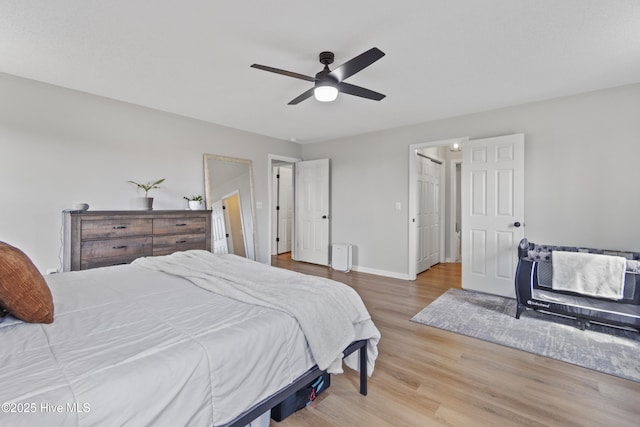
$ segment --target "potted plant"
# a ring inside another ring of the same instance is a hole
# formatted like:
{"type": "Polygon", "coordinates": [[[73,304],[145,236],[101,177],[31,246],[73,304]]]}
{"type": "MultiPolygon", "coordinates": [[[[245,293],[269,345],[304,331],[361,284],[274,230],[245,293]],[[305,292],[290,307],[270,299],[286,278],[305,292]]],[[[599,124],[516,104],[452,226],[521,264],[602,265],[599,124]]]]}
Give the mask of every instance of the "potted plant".
{"type": "Polygon", "coordinates": [[[145,193],[145,197],[138,198],[138,208],[144,210],[153,210],[153,198],[148,196],[148,192],[153,189],[157,189],[161,187],[158,186],[166,180],[164,178],[153,182],[151,181],[144,183],[140,183],[132,181],[127,181],[137,186],[137,189],[142,189],[145,193]]]}
{"type": "Polygon", "coordinates": [[[199,195],[197,196],[193,196],[189,197],[185,196],[184,199],[188,201],[189,209],[192,210],[200,210],[202,206],[203,197],[199,195]]]}

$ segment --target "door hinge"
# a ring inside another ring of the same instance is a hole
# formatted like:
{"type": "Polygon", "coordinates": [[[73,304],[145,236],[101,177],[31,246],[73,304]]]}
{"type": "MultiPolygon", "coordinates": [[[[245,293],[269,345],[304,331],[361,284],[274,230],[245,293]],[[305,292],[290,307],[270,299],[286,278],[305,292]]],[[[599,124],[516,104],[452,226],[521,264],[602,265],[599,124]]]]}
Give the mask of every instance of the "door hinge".
{"type": "Polygon", "coordinates": [[[276,242],[279,242],[280,240],[280,238],[278,237],[276,237],[276,242]]]}
{"type": "Polygon", "coordinates": [[[226,208],[225,204],[224,206],[223,204],[222,209],[225,210],[226,208]]]}
{"type": "Polygon", "coordinates": [[[278,206],[276,206],[276,210],[280,210],[280,207],[278,206]]]}

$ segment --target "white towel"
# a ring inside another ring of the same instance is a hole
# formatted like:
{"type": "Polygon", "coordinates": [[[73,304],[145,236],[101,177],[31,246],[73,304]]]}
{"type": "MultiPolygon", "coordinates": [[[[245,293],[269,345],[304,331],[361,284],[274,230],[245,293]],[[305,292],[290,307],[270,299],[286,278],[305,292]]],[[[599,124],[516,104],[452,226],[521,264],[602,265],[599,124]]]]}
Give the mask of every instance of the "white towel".
{"type": "Polygon", "coordinates": [[[568,291],[591,296],[618,300],[623,298],[626,262],[625,257],[575,252],[552,251],[552,266],[553,270],[552,283],[552,289],[557,290],[568,291]]]}

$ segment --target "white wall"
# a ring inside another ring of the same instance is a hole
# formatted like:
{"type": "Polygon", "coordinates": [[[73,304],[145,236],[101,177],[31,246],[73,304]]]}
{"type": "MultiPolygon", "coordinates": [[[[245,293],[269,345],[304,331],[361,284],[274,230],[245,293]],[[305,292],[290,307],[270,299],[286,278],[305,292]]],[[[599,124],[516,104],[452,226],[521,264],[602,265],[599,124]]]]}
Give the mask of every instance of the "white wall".
{"type": "MultiPolygon", "coordinates": [[[[104,98],[65,89],[0,73],[0,203],[0,240],[15,245],[27,253],[41,271],[59,266],[61,211],[78,202],[88,202],[93,210],[131,209],[131,199],[138,196],[135,187],[126,180],[142,181],[167,178],[161,189],[150,192],[155,199],[154,209],[186,209],[187,203],[182,197],[204,193],[203,154],[207,153],[252,159],[254,168],[256,199],[267,206],[267,166],[269,153],[300,158],[299,145],[104,98]]],[[[257,212],[258,260],[265,262],[269,259],[267,207],[257,212]]]]}
{"type": "Polygon", "coordinates": [[[399,275],[408,273],[408,148],[410,144],[468,136],[473,139],[523,132],[525,136],[525,185],[526,235],[530,241],[547,244],[574,245],[640,251],[636,217],[640,209],[640,192],[637,185],[640,180],[640,83],[611,89],[399,128],[322,143],[302,146],[302,156],[306,160],[328,157],[332,159],[332,240],[356,245],[355,265],[399,275]],[[401,201],[402,211],[395,211],[394,204],[401,201]]]}
{"type": "Polygon", "coordinates": [[[265,262],[269,259],[268,241],[267,163],[268,153],[308,159],[332,158],[332,241],[354,243],[354,264],[367,269],[401,275],[408,273],[408,145],[465,136],[476,138],[523,132],[526,139],[526,234],[533,242],[640,250],[636,232],[635,213],[640,211],[640,198],[635,184],[639,181],[637,161],[640,157],[640,84],[574,96],[309,145],[299,145],[23,79],[0,73],[0,235],[0,239],[23,249],[41,270],[59,266],[61,211],[76,202],[88,202],[93,210],[130,209],[130,199],[138,195],[128,180],[144,181],[163,177],[167,179],[161,190],[153,190],[157,209],[185,209],[184,195],[204,194],[202,155],[207,153],[252,159],[254,168],[256,198],[265,208],[257,210],[258,260],[265,262]],[[401,202],[401,211],[395,210],[395,202],[401,202]]]}

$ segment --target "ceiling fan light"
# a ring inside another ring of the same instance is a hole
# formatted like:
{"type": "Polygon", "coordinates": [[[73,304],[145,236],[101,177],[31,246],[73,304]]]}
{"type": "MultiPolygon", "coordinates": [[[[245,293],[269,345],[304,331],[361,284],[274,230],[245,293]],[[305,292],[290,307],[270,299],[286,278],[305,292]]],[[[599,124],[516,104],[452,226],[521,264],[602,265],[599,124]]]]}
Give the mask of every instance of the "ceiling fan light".
{"type": "Polygon", "coordinates": [[[335,86],[326,86],[319,86],[315,87],[314,92],[314,96],[316,100],[323,102],[329,102],[333,101],[337,98],[338,90],[335,86]]]}

